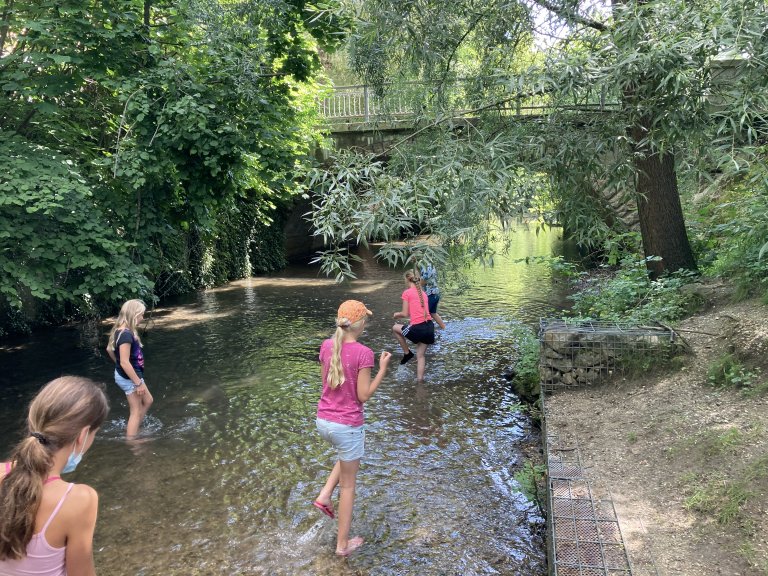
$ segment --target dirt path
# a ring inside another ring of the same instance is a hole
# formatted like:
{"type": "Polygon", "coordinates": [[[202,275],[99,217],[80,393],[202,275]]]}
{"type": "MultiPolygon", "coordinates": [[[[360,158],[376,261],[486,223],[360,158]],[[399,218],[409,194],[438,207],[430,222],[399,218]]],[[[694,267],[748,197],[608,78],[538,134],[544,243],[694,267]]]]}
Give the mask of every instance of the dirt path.
{"type": "Polygon", "coordinates": [[[730,305],[727,285],[701,287],[707,303],[705,310],[675,326],[691,347],[691,353],[682,358],[674,370],[603,384],[596,387],[560,392],[547,396],[544,409],[548,432],[576,443],[590,480],[611,493],[635,576],[767,576],[768,572],[768,392],[748,394],[733,387],[713,387],[708,381],[708,368],[727,353],[736,354],[755,384],[765,383],[768,376],[768,307],[755,300],[730,305]]]}

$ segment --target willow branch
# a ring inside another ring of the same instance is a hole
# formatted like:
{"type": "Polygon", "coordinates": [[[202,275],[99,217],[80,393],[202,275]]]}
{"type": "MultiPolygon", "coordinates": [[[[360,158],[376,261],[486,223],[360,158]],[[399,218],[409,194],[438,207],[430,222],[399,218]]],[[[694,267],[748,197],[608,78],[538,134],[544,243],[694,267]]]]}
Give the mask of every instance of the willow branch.
{"type": "Polygon", "coordinates": [[[547,0],[534,0],[535,3],[542,7],[571,22],[577,23],[599,31],[605,31],[609,29],[605,24],[596,20],[583,16],[573,9],[565,6],[559,6],[547,0]]]}

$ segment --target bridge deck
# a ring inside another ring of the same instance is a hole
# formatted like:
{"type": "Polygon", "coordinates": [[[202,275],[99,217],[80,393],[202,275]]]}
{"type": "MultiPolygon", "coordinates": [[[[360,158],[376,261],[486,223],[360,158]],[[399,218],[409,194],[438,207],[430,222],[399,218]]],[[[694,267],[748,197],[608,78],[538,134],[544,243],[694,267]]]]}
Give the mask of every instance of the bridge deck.
{"type": "MultiPolygon", "coordinates": [[[[424,95],[412,90],[404,92],[395,91],[379,97],[370,86],[337,86],[332,92],[318,102],[318,110],[326,125],[334,132],[361,131],[391,131],[412,129],[416,124],[435,121],[434,117],[427,118],[424,114],[424,95]]],[[[603,93],[586,93],[581,100],[570,105],[554,104],[549,96],[543,95],[524,97],[510,103],[500,96],[499,105],[477,102],[466,89],[472,89],[469,85],[460,83],[451,86],[449,95],[442,94],[442,108],[450,111],[450,122],[471,121],[481,112],[491,112],[505,116],[521,118],[537,118],[558,111],[572,110],[584,113],[601,112],[616,109],[616,105],[607,103],[603,93]]],[[[414,82],[411,86],[420,86],[419,90],[423,91],[424,87],[414,82]]]]}

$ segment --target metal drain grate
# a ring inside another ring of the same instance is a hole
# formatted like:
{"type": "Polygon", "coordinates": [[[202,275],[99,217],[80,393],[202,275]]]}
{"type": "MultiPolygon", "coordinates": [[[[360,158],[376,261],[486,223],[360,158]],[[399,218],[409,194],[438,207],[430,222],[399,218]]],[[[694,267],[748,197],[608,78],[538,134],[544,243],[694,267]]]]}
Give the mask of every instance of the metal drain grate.
{"type": "Polygon", "coordinates": [[[549,518],[551,545],[552,575],[560,576],[632,576],[631,565],[625,548],[613,503],[609,498],[596,497],[589,481],[584,478],[577,447],[564,445],[555,437],[549,437],[547,443],[549,518]]]}

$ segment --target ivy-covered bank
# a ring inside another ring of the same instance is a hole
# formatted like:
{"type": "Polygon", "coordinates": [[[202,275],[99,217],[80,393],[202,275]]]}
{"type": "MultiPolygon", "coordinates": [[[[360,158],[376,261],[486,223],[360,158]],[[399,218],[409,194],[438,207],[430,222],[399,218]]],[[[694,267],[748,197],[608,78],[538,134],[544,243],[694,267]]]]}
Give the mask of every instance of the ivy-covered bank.
{"type": "MultiPolygon", "coordinates": [[[[138,295],[152,302],[254,275],[278,270],[287,264],[283,226],[291,207],[288,202],[275,208],[266,222],[257,217],[258,207],[252,204],[237,206],[220,215],[220,231],[214,235],[203,235],[197,228],[187,231],[169,231],[160,271],[146,267],[143,275],[139,274],[138,267],[130,266],[128,270],[139,275],[133,279],[138,295]],[[149,284],[146,277],[154,277],[155,281],[149,284]]],[[[81,298],[48,298],[36,296],[34,283],[18,290],[19,305],[12,306],[7,299],[0,299],[0,336],[30,333],[36,326],[57,325],[70,321],[113,314],[119,304],[108,299],[92,299],[87,296],[88,285],[109,288],[114,282],[103,253],[95,252],[82,254],[83,267],[91,266],[104,269],[104,274],[79,274],[81,283],[75,291],[83,293],[81,298]]],[[[48,244],[40,249],[53,251],[76,250],[78,234],[73,231],[50,236],[48,244]]],[[[50,277],[55,281],[57,275],[55,267],[50,277]]],[[[129,263],[129,252],[122,256],[129,263]]],[[[117,271],[117,277],[126,271],[117,271]]]]}
{"type": "Polygon", "coordinates": [[[320,70],[318,50],[335,48],[345,27],[337,1],[287,0],[192,0],[172,1],[115,0],[105,3],[84,3],[78,0],[18,0],[7,4],[0,17],[0,335],[28,331],[36,325],[113,314],[123,300],[138,297],[150,301],[284,266],[282,224],[287,208],[299,193],[320,136],[316,108],[320,70]]]}

